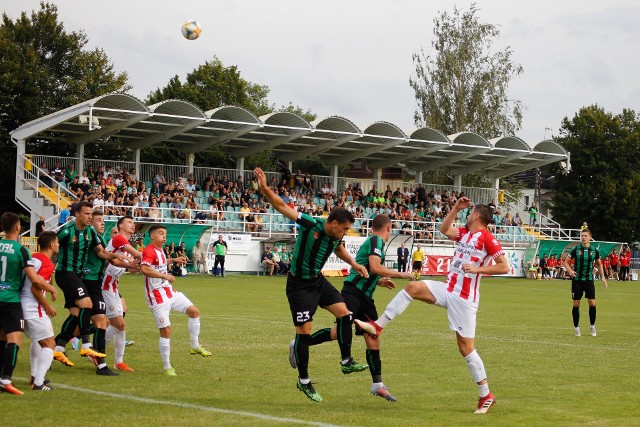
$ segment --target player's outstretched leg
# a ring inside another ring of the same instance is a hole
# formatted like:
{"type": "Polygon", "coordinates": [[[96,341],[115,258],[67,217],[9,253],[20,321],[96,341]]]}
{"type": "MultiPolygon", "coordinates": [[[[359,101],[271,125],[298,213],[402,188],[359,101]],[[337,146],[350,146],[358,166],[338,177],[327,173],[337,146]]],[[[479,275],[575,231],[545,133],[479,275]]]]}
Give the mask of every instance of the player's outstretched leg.
{"type": "Polygon", "coordinates": [[[199,341],[200,325],[199,312],[198,308],[194,304],[187,309],[187,315],[189,316],[188,323],[188,328],[190,336],[190,346],[191,344],[190,354],[194,355],[198,354],[204,357],[208,357],[213,354],[200,345],[199,341]]]}

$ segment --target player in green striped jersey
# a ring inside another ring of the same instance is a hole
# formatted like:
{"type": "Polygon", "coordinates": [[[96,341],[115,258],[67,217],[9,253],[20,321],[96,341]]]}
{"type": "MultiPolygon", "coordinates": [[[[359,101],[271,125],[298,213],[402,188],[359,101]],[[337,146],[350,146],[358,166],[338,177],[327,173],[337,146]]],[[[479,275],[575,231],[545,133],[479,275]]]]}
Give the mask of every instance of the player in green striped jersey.
{"type": "Polygon", "coordinates": [[[589,307],[590,329],[591,336],[597,336],[595,325],[596,317],[596,309],[595,288],[593,272],[594,264],[598,269],[606,289],[608,284],[604,274],[599,251],[595,248],[591,247],[591,231],[587,228],[583,228],[580,234],[581,244],[573,248],[565,258],[564,265],[567,272],[572,279],[572,293],[573,305],[572,312],[575,336],[580,336],[579,320],[580,316],[579,309],[583,293],[587,299],[589,307]],[[574,260],[573,269],[569,262],[569,258],[574,260]]]}
{"type": "MultiPolygon", "coordinates": [[[[368,278],[361,277],[353,271],[345,280],[341,294],[354,318],[364,321],[377,320],[378,315],[373,296],[377,285],[394,290],[395,284],[390,278],[411,279],[412,273],[392,270],[384,266],[385,256],[385,244],[391,233],[391,220],[387,215],[381,214],[375,216],[372,222],[372,235],[367,238],[360,248],[356,256],[356,262],[366,267],[369,274],[368,278]]],[[[371,389],[371,393],[392,402],[396,401],[395,397],[390,394],[382,380],[382,371],[380,355],[380,337],[364,333],[358,328],[355,334],[364,336],[367,349],[366,356],[373,382],[371,389]]],[[[322,329],[311,335],[311,346],[337,339],[337,328],[335,327],[322,329]]],[[[294,361],[290,356],[290,362],[294,361]]]]}
{"type": "Polygon", "coordinates": [[[21,226],[19,217],[15,213],[5,212],[0,219],[0,225],[5,234],[5,238],[0,241],[0,391],[18,395],[24,394],[12,385],[11,381],[13,372],[16,365],[18,352],[21,345],[24,326],[23,314],[20,299],[20,293],[26,276],[35,288],[51,292],[51,298],[55,301],[57,294],[57,290],[36,273],[29,251],[18,242],[20,236],[21,226]]]}
{"type": "Polygon", "coordinates": [[[366,267],[357,263],[350,255],[344,246],[342,240],[354,222],[354,216],[344,208],[333,209],[326,220],[299,213],[289,206],[276,194],[268,186],[266,175],[260,168],[255,168],[254,173],[258,180],[259,188],[272,206],[288,219],[295,221],[300,227],[291,261],[291,269],[287,278],[286,292],[289,303],[296,332],[293,348],[299,375],[297,388],[313,401],[321,401],[322,397],[317,393],[310,380],[308,372],[310,334],[312,327],[313,316],[319,305],[330,312],[337,318],[339,344],[342,358],[341,368],[344,373],[358,372],[366,369],[367,365],[358,364],[351,358],[352,326],[352,317],[340,294],[323,275],[321,271],[329,256],[333,253],[348,264],[358,274],[364,277],[369,277],[366,267]]]}

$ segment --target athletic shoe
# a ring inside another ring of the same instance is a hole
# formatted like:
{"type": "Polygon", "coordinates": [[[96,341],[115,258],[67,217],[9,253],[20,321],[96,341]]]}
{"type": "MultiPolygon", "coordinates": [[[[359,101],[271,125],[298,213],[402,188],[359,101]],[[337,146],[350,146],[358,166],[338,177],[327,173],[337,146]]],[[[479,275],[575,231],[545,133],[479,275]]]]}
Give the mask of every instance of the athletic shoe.
{"type": "Polygon", "coordinates": [[[372,395],[380,397],[391,402],[396,402],[397,400],[394,396],[389,393],[387,387],[383,385],[382,386],[378,386],[374,384],[371,388],[371,393],[372,395]]]}
{"type": "Polygon", "coordinates": [[[297,363],[294,352],[295,340],[292,340],[289,345],[289,352],[290,350],[289,357],[289,361],[292,368],[297,369],[298,366],[297,363]]]}
{"type": "Polygon", "coordinates": [[[136,342],[132,340],[129,340],[125,341],[125,347],[129,347],[134,345],[135,343],[136,342]]]}
{"type": "Polygon", "coordinates": [[[4,392],[16,395],[23,395],[24,393],[19,390],[13,386],[14,385],[10,383],[8,384],[4,384],[0,383],[0,392],[4,392]]]}
{"type": "Polygon", "coordinates": [[[492,393],[490,393],[486,396],[478,399],[478,403],[477,410],[473,413],[476,414],[486,414],[489,410],[496,402],[496,400],[492,393]]]}
{"type": "MultiPolygon", "coordinates": [[[[35,380],[36,379],[32,376],[30,376],[30,380],[29,385],[33,388],[35,380]]],[[[46,378],[45,378],[43,382],[43,384],[49,384],[50,382],[50,380],[46,378]]]]}
{"type": "Polygon", "coordinates": [[[360,372],[368,368],[368,365],[364,364],[361,364],[353,360],[353,358],[350,358],[348,362],[345,364],[341,364],[341,369],[343,374],[348,374],[356,372],[360,372]]]}
{"type": "Polygon", "coordinates": [[[581,335],[580,329],[579,327],[575,327],[574,329],[575,335],[576,337],[580,337],[581,335]]]}
{"type": "Polygon", "coordinates": [[[174,368],[169,368],[164,370],[164,375],[172,377],[176,377],[177,375],[177,374],[174,368]]]}
{"type": "Polygon", "coordinates": [[[208,357],[212,355],[212,353],[201,346],[195,349],[190,349],[190,354],[193,355],[199,354],[204,357],[208,357]]]}
{"type": "Polygon", "coordinates": [[[119,373],[112,371],[106,366],[105,367],[96,369],[96,373],[97,375],[106,376],[119,376],[119,373]]]}
{"type": "Polygon", "coordinates": [[[41,384],[43,385],[38,386],[34,384],[32,388],[35,391],[49,391],[53,390],[53,387],[46,383],[41,384]]]}
{"type": "Polygon", "coordinates": [[[311,400],[315,402],[321,402],[322,398],[320,394],[316,391],[311,382],[307,384],[302,384],[298,378],[297,384],[297,388],[301,391],[311,400]]]}
{"type": "Polygon", "coordinates": [[[590,325],[590,330],[591,336],[596,337],[597,335],[597,334],[596,330],[595,325],[590,325]]]}
{"type": "Polygon", "coordinates": [[[58,361],[64,365],[69,367],[73,367],[74,363],[69,360],[65,352],[55,352],[53,353],[54,359],[58,361]]]}
{"type": "Polygon", "coordinates": [[[383,328],[379,326],[373,321],[371,321],[365,322],[358,319],[354,319],[354,324],[365,332],[375,337],[379,336],[381,333],[383,328]]]}
{"type": "Polygon", "coordinates": [[[130,372],[134,372],[134,370],[127,365],[126,364],[125,362],[120,362],[122,363],[118,363],[114,364],[114,369],[119,370],[130,372]]]}
{"type": "Polygon", "coordinates": [[[73,337],[70,341],[71,344],[74,349],[74,350],[78,351],[79,349],[79,344],[80,340],[79,340],[75,337],[73,337]]]}
{"type": "Polygon", "coordinates": [[[96,351],[92,348],[82,348],[79,353],[83,357],[95,357],[102,358],[106,357],[106,355],[102,353],[96,351]]]}

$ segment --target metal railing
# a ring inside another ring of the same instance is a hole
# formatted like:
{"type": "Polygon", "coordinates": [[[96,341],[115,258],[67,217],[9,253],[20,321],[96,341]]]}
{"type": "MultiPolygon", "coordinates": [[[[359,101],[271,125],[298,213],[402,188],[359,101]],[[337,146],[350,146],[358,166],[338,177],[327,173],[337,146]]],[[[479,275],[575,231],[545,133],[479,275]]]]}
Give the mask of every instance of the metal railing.
{"type": "Polygon", "coordinates": [[[16,174],[22,184],[36,192],[38,197],[42,197],[48,200],[54,208],[56,214],[60,214],[60,202],[66,198],[71,201],[75,200],[75,195],[61,183],[56,181],[53,177],[34,164],[33,160],[21,155],[18,158],[16,174]],[[50,190],[56,195],[52,198],[50,195],[40,191],[40,188],[45,188],[50,190]]]}

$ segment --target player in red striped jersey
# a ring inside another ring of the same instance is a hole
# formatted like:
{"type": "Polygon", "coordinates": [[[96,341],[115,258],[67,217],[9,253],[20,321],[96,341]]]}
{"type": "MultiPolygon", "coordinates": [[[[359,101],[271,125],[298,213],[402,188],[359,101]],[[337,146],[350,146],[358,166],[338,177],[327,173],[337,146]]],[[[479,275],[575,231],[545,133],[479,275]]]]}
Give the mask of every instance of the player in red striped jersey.
{"type": "Polygon", "coordinates": [[[399,292],[389,304],[383,314],[374,322],[353,321],[362,329],[372,335],[379,335],[383,328],[394,318],[403,312],[414,299],[446,308],[450,329],[455,331],[459,350],[465,359],[472,377],[478,388],[479,398],[476,414],[485,414],[494,403],[495,399],[489,388],[483,363],[475,348],[476,315],[479,302],[479,288],[481,275],[506,274],[509,270],[509,265],[499,242],[486,228],[492,218],[492,210],[486,205],[477,204],[468,216],[466,226],[460,229],[452,226],[459,212],[471,205],[471,201],[465,197],[458,199],[453,209],[444,219],[439,230],[451,240],[458,242],[445,283],[430,280],[418,281],[411,281],[405,289],[399,292]]]}
{"type": "Polygon", "coordinates": [[[168,262],[186,262],[185,257],[179,257],[168,260],[163,250],[166,239],[166,227],[157,224],[150,227],[149,232],[151,242],[143,251],[140,271],[145,277],[145,290],[148,304],[154,316],[156,324],[160,331],[159,348],[164,367],[164,374],[171,377],[177,375],[170,362],[170,343],[171,329],[169,316],[171,309],[187,314],[191,348],[189,352],[193,355],[198,354],[204,357],[211,356],[212,353],[203,348],[199,343],[200,321],[198,308],[183,294],[174,290],[172,284],[175,280],[174,276],[168,273],[168,262]]]}
{"type": "MultiPolygon", "coordinates": [[[[25,324],[24,333],[31,338],[30,352],[31,372],[30,382],[34,390],[41,391],[50,391],[52,388],[44,376],[52,364],[55,345],[53,326],[50,318],[57,314],[55,308],[44,298],[47,292],[33,287],[30,279],[26,277],[20,293],[20,298],[25,324]]],[[[50,231],[43,231],[38,238],[39,252],[32,254],[35,272],[50,285],[51,277],[55,269],[55,265],[50,259],[59,253],[59,245],[57,235],[50,231]]]]}

